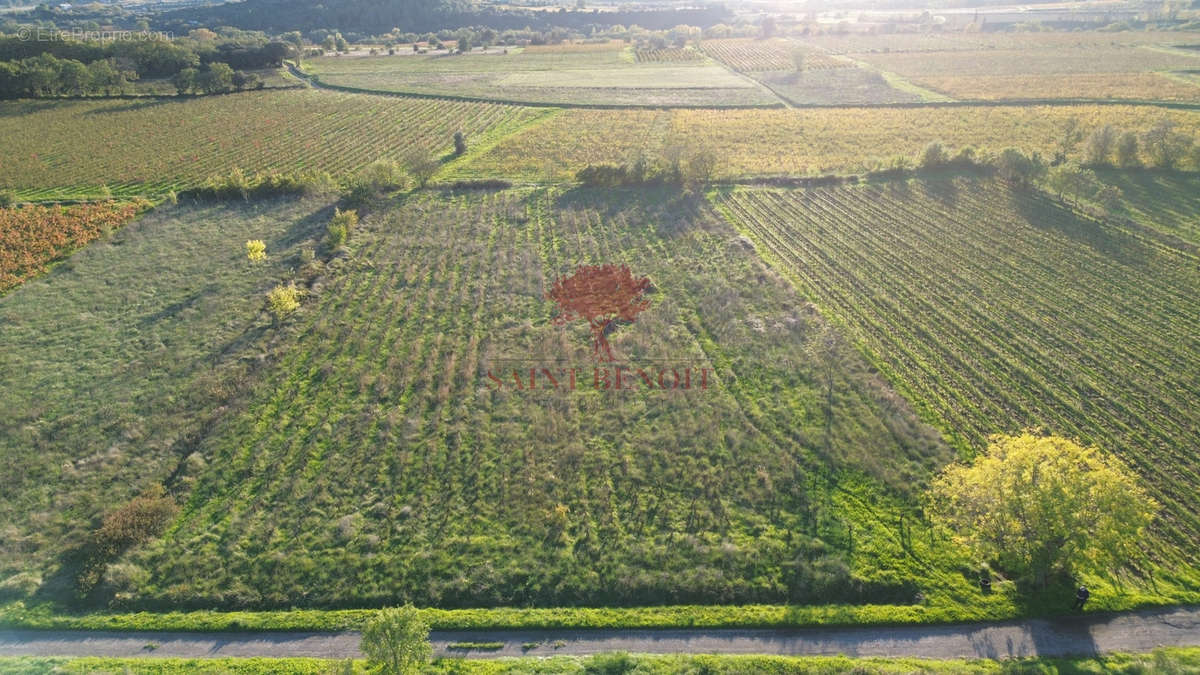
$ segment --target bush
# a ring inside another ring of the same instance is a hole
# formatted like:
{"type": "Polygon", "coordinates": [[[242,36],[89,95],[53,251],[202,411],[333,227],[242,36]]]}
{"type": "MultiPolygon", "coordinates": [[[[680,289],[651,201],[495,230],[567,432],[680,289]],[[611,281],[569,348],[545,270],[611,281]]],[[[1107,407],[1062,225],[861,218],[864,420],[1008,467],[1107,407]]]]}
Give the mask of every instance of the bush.
{"type": "Polygon", "coordinates": [[[285,318],[299,309],[302,291],[293,284],[287,286],[277,285],[267,294],[268,308],[277,321],[285,318]]]}
{"type": "Polygon", "coordinates": [[[94,542],[98,551],[114,557],[129,548],[142,543],[160,534],[179,509],[173,499],[165,493],[161,485],[154,485],[144,493],[105,517],[101,526],[93,535],[94,542]]]}
{"type": "Polygon", "coordinates": [[[468,147],[464,135],[462,131],[456,131],[453,138],[454,142],[454,152],[455,156],[461,156],[467,151],[468,147]]]}
{"type": "Polygon", "coordinates": [[[116,559],[127,550],[161,534],[178,510],[174,500],[166,494],[161,485],[154,485],[141,495],[106,516],[98,529],[93,532],[80,560],[76,578],[76,590],[85,597],[99,582],[105,573],[108,563],[116,559]]]}
{"type": "Polygon", "coordinates": [[[348,210],[344,211],[335,208],[335,214],[328,225],[325,246],[329,251],[333,251],[343,246],[358,223],[358,215],[356,210],[348,210]]]}
{"type": "Polygon", "coordinates": [[[261,262],[267,259],[265,242],[261,240],[248,240],[245,245],[248,259],[253,262],[261,262]]]}
{"type": "Polygon", "coordinates": [[[632,672],[638,666],[637,661],[626,652],[616,652],[614,653],[603,653],[595,655],[584,664],[584,673],[591,675],[621,675],[632,672]]]}
{"type": "Polygon", "coordinates": [[[364,207],[385,192],[393,190],[402,190],[410,188],[413,181],[403,167],[397,161],[380,159],[366,166],[348,182],[343,191],[342,198],[347,205],[356,208],[364,207]]]}
{"type": "Polygon", "coordinates": [[[0,208],[10,208],[16,203],[16,196],[14,192],[10,190],[0,191],[0,208]]]}
{"type": "Polygon", "coordinates": [[[377,192],[405,189],[410,186],[411,180],[407,173],[400,163],[393,160],[380,159],[373,162],[362,169],[356,178],[357,183],[364,185],[377,192]]]}

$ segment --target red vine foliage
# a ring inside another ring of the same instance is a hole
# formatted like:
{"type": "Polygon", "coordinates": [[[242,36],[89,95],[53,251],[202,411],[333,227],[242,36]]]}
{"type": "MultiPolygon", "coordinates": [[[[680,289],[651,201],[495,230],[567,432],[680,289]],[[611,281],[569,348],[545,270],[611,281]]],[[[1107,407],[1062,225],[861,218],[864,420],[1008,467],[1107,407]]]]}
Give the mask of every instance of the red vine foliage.
{"type": "Polygon", "coordinates": [[[555,325],[562,325],[577,318],[587,320],[593,336],[593,352],[597,357],[610,362],[615,359],[605,335],[616,320],[633,322],[638,314],[649,307],[650,301],[643,296],[651,284],[649,277],[636,278],[626,265],[605,264],[597,266],[591,265],[579,267],[573,275],[558,278],[545,296],[557,303],[562,313],[554,320],[555,325]]]}

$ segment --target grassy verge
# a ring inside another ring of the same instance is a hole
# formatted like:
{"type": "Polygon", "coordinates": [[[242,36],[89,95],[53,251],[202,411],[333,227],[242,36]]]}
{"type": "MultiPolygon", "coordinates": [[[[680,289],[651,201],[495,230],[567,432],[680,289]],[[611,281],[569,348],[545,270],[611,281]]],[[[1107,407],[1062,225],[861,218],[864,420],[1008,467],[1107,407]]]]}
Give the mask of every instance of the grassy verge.
{"type": "MultiPolygon", "coordinates": [[[[813,606],[757,605],[729,606],[674,606],[631,608],[541,608],[423,609],[434,630],[573,629],[768,627],[929,624],[1016,619],[1036,614],[1005,603],[990,603],[976,606],[884,605],[835,605],[813,606]]],[[[27,608],[19,601],[0,608],[0,627],[45,630],[249,631],[319,630],[320,631],[358,630],[377,610],[365,609],[326,610],[149,612],[68,614],[55,612],[44,607],[27,608]]],[[[1164,605],[1163,599],[1131,594],[1095,604],[1093,611],[1119,611],[1164,605]]]]}
{"type": "MultiPolygon", "coordinates": [[[[428,673],[512,674],[521,673],[747,673],[829,674],[851,672],[865,675],[911,673],[987,674],[992,673],[1077,673],[1081,674],[1194,672],[1200,665],[1200,648],[1171,648],[1144,654],[1112,654],[1101,657],[1065,658],[1035,658],[1012,661],[978,660],[935,660],[904,658],[801,657],[736,655],[631,655],[619,653],[582,657],[522,658],[489,660],[439,659],[423,670],[428,673]]],[[[0,674],[57,672],[66,673],[120,672],[144,674],[159,673],[278,673],[292,674],[367,673],[365,661],[335,661],[306,658],[277,659],[65,658],[0,658],[0,674]]]]}

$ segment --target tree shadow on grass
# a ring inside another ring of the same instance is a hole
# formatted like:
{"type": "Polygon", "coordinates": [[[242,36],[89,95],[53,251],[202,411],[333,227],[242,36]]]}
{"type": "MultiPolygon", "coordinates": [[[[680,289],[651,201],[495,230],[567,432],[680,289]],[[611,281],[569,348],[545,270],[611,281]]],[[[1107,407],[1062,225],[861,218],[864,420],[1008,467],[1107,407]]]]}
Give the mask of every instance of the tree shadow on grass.
{"type": "Polygon", "coordinates": [[[169,98],[156,98],[143,101],[136,101],[119,105],[102,107],[86,111],[84,116],[99,116],[129,112],[133,112],[142,111],[170,104],[181,103],[185,100],[173,100],[169,98]]]}
{"type": "Polygon", "coordinates": [[[1159,257],[1140,240],[1101,221],[1075,213],[1066,204],[1058,203],[1052,198],[1032,190],[1014,189],[1009,194],[1009,202],[1014,211],[1031,226],[1039,230],[1055,232],[1066,237],[1122,264],[1152,272],[1159,257]]]}

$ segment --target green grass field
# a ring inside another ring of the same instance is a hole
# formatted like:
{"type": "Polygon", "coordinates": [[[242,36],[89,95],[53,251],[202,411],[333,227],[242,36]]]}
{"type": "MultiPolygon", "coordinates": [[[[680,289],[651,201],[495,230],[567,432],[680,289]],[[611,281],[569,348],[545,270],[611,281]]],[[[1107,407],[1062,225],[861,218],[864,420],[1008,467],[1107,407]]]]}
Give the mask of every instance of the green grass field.
{"type": "Polygon", "coordinates": [[[265,291],[296,267],[300,247],[324,226],[329,209],[324,201],[290,201],[202,206],[151,213],[83,249],[42,277],[28,282],[0,299],[0,401],[7,413],[0,425],[0,464],[6,477],[0,488],[0,596],[24,595],[54,582],[58,555],[81,543],[94,518],[153,483],[165,480],[194,449],[192,445],[238,394],[273,338],[262,314],[265,291]],[[270,257],[265,265],[254,265],[246,261],[245,240],[265,239],[270,257]]]}
{"type": "Polygon", "coordinates": [[[696,602],[912,601],[916,587],[891,571],[875,548],[903,558],[892,528],[907,508],[903,498],[950,452],[856,356],[834,341],[817,356],[810,350],[823,325],[799,298],[756,259],[747,243],[714,216],[703,199],[664,193],[537,190],[447,196],[419,195],[370,219],[357,236],[354,264],[327,280],[314,303],[287,333],[289,345],[240,413],[225,420],[202,441],[206,466],[186,476],[196,481],[183,512],[170,533],[129,560],[137,585],[109,589],[133,607],[203,607],[375,606],[408,600],[423,606],[596,605],[696,602]],[[559,330],[544,294],[550,280],[584,263],[616,260],[655,280],[655,309],[610,339],[627,363],[711,369],[711,389],[595,391],[589,342],[581,330],[559,330]],[[510,372],[563,363],[581,364],[580,391],[516,391],[510,372]],[[507,385],[498,389],[485,375],[500,372],[507,385]]]}

